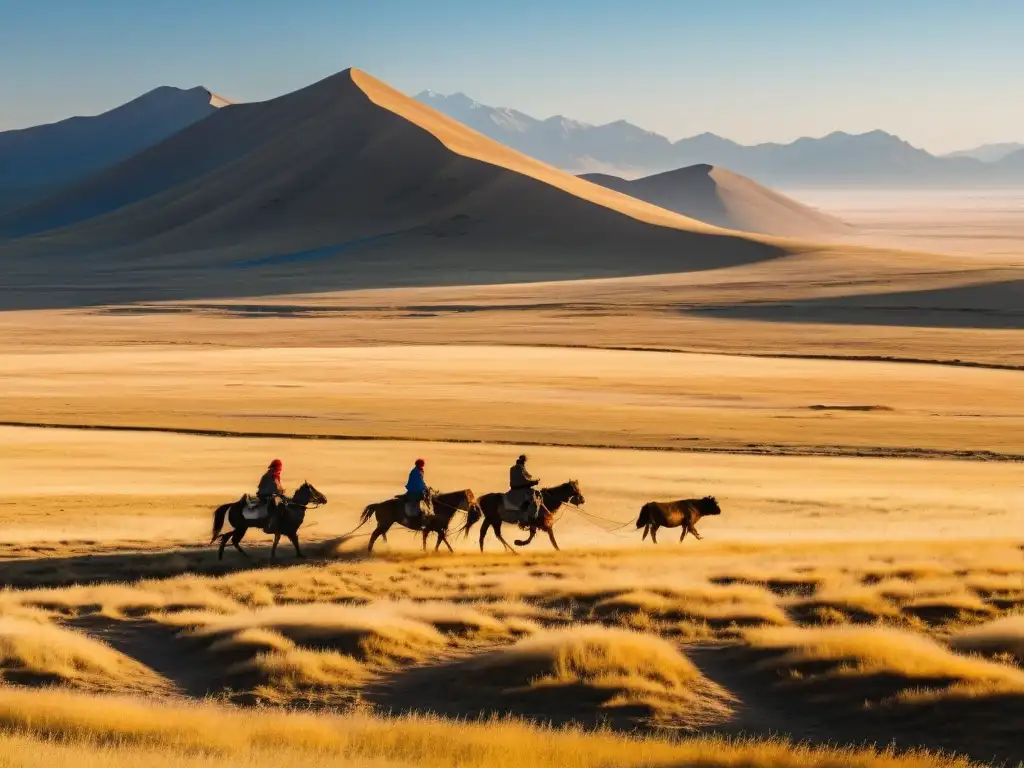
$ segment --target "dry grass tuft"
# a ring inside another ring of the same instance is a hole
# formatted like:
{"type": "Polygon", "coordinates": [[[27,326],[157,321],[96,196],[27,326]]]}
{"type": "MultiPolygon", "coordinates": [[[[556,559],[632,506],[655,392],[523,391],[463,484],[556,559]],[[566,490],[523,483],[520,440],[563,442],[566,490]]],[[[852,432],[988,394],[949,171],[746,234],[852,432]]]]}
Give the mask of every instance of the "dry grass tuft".
{"type": "Polygon", "coordinates": [[[337,764],[391,768],[414,765],[424,768],[510,768],[528,765],[538,768],[591,768],[683,765],[730,768],[750,766],[801,768],[972,768],[968,760],[924,752],[901,754],[865,749],[795,746],[781,740],[731,741],[715,737],[677,740],[540,728],[512,720],[497,720],[482,724],[457,723],[432,717],[380,719],[359,715],[313,715],[279,711],[251,712],[215,704],[154,704],[132,699],[82,696],[60,691],[31,692],[0,688],[0,764],[31,768],[73,765],[77,768],[125,768],[144,764],[153,768],[212,768],[226,764],[273,768],[301,768],[312,765],[337,764]]]}
{"type": "Polygon", "coordinates": [[[361,662],[387,666],[397,663],[421,661],[447,645],[446,637],[432,625],[403,615],[389,606],[354,606],[327,604],[301,604],[273,607],[228,615],[208,614],[190,614],[171,619],[194,627],[186,636],[193,640],[210,646],[228,643],[237,647],[244,644],[245,633],[255,630],[269,631],[297,645],[311,649],[336,651],[361,662]]]}
{"type": "Polygon", "coordinates": [[[964,592],[928,597],[923,597],[912,600],[902,608],[903,612],[933,625],[939,625],[958,620],[970,620],[986,617],[992,614],[993,609],[980,600],[976,595],[964,592]]]}
{"type": "Polygon", "coordinates": [[[1024,665],[1024,613],[1004,617],[973,628],[962,631],[950,639],[950,645],[956,650],[973,652],[989,655],[1005,655],[1011,657],[1018,663],[1024,665]]]}
{"type": "Polygon", "coordinates": [[[33,685],[52,684],[63,684],[94,691],[154,691],[165,687],[166,683],[152,671],[103,643],[72,630],[51,625],[38,620],[5,616],[0,618],[0,679],[10,682],[33,685]]]}
{"type": "Polygon", "coordinates": [[[705,678],[675,644],[651,634],[594,625],[579,625],[538,634],[513,646],[453,664],[438,667],[418,681],[421,686],[436,688],[446,701],[437,701],[441,711],[474,712],[479,716],[510,711],[538,719],[559,722],[606,722],[618,725],[643,722],[652,725],[672,723],[673,727],[692,728],[726,720],[731,711],[729,695],[705,678]]]}
{"type": "Polygon", "coordinates": [[[655,591],[633,590],[613,595],[597,602],[593,610],[595,616],[615,616],[631,626],[638,626],[637,615],[645,615],[653,619],[681,622],[697,622],[713,627],[769,625],[784,625],[789,623],[788,617],[778,605],[773,594],[759,587],[741,584],[718,586],[711,584],[695,584],[689,587],[655,591]]]}
{"type": "Polygon", "coordinates": [[[789,613],[802,622],[816,624],[869,623],[884,620],[898,619],[900,614],[897,608],[874,589],[857,584],[841,582],[831,582],[822,585],[813,596],[807,597],[791,598],[786,603],[789,613]]]}
{"type": "Polygon", "coordinates": [[[1024,672],[1002,664],[956,654],[929,638],[909,632],[885,627],[840,627],[836,628],[804,629],[790,628],[749,630],[745,639],[756,649],[778,652],[777,656],[764,663],[766,667],[798,669],[802,666],[820,670],[823,662],[829,664],[822,676],[859,677],[874,675],[899,676],[909,683],[931,680],[990,685],[994,687],[1024,690],[1024,672]]]}
{"type": "Polygon", "coordinates": [[[171,613],[189,610],[229,613],[242,607],[239,603],[218,591],[211,580],[196,576],[183,576],[163,581],[149,580],[130,585],[113,583],[90,586],[76,586],[54,589],[31,590],[18,594],[22,603],[69,616],[85,615],[98,613],[114,619],[143,617],[159,613],[171,613]]]}

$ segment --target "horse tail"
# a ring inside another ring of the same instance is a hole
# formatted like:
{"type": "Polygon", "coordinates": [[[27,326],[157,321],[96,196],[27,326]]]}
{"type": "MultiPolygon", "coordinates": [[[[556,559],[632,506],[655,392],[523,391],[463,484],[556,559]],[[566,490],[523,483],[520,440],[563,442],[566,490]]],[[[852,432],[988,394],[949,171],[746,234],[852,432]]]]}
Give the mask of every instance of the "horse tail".
{"type": "Polygon", "coordinates": [[[367,523],[376,511],[376,504],[371,504],[366,506],[361,514],[359,523],[353,531],[357,530],[367,523]]]}
{"type": "Polygon", "coordinates": [[[650,508],[650,503],[643,506],[636,522],[636,528],[642,528],[651,523],[650,508]]]}
{"type": "Polygon", "coordinates": [[[232,504],[223,504],[215,510],[214,517],[211,541],[210,543],[214,542],[220,534],[223,528],[226,516],[232,504]]]}
{"type": "Polygon", "coordinates": [[[468,538],[471,528],[480,520],[483,515],[482,509],[478,502],[478,504],[471,506],[467,513],[467,517],[466,521],[460,531],[468,538]]]}

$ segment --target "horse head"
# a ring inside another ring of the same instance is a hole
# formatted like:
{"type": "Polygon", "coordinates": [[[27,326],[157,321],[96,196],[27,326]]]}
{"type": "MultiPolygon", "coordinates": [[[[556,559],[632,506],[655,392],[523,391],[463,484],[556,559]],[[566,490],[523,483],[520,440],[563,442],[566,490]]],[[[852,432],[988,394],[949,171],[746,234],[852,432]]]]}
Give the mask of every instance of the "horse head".
{"type": "Polygon", "coordinates": [[[574,480],[570,480],[550,490],[552,498],[557,500],[562,503],[568,503],[577,506],[579,506],[585,503],[585,498],[580,488],[578,481],[574,480]]]}
{"type": "Polygon", "coordinates": [[[569,500],[572,504],[579,506],[585,504],[585,498],[583,494],[578,481],[576,480],[570,480],[569,483],[571,489],[572,495],[569,500]]]}
{"type": "Polygon", "coordinates": [[[314,486],[305,480],[293,496],[293,501],[301,506],[318,505],[322,505],[327,503],[327,497],[316,489],[314,486]]]}
{"type": "Polygon", "coordinates": [[[721,514],[721,509],[716,499],[712,496],[705,496],[700,503],[700,510],[702,515],[708,516],[721,514]]]}

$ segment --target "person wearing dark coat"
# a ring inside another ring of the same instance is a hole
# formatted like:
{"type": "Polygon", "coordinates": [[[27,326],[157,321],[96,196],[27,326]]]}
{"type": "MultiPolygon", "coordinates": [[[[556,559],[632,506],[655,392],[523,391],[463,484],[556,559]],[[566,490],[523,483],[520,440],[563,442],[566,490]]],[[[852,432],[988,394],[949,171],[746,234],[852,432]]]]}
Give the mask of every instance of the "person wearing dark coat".
{"type": "Polygon", "coordinates": [[[277,533],[278,529],[281,505],[278,504],[278,500],[287,501],[287,497],[281,482],[281,474],[283,465],[280,459],[274,459],[261,478],[258,485],[257,496],[260,502],[266,505],[268,519],[266,530],[272,533],[277,533]]]}
{"type": "Polygon", "coordinates": [[[509,502],[513,505],[518,507],[521,511],[536,515],[537,510],[536,499],[536,492],[533,490],[541,481],[533,477],[526,467],[527,459],[526,455],[521,455],[516,462],[510,469],[510,490],[507,495],[509,502]]]}

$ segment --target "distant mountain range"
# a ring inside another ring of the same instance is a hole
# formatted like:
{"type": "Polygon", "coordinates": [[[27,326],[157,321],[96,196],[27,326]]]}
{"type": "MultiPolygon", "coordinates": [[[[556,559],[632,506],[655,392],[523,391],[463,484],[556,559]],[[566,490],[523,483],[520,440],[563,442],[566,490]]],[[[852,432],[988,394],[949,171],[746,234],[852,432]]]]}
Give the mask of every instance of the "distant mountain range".
{"type": "Polygon", "coordinates": [[[700,164],[723,167],[770,185],[853,185],[870,186],[1013,185],[1024,183],[1024,146],[1006,145],[983,147],[939,158],[881,130],[855,135],[837,131],[821,138],[802,138],[788,144],[766,143],[747,147],[709,132],[675,142],[622,120],[603,125],[591,125],[559,115],[542,121],[515,109],[486,106],[461,93],[446,95],[424,90],[416,99],[505,145],[573,173],[602,172],[636,176],[700,164]]]}
{"type": "Polygon", "coordinates": [[[13,208],[42,197],[60,187],[88,176],[157,143],[216,111],[229,102],[202,87],[185,89],[163,86],[102,114],[89,117],[73,117],[54,123],[0,133],[0,211],[13,208]]]}
{"type": "Polygon", "coordinates": [[[986,144],[971,149],[958,151],[947,154],[945,157],[970,157],[985,162],[997,162],[1011,154],[1024,149],[1024,143],[1007,142],[1007,143],[986,144]]]}
{"type": "MultiPolygon", "coordinates": [[[[766,143],[748,147],[710,133],[675,141],[622,120],[596,126],[558,115],[542,121],[514,109],[485,106],[462,94],[444,95],[425,90],[415,98],[506,146],[572,173],[601,172],[629,179],[699,165],[731,171],[770,186],[1016,186],[1024,183],[1024,144],[992,144],[937,157],[881,130],[857,135],[837,132],[821,138],[803,138],[788,144],[766,143]]],[[[0,133],[0,215],[18,210],[16,233],[26,234],[80,221],[160,190],[207,164],[224,161],[230,152],[213,158],[201,147],[154,175],[133,158],[212,115],[230,103],[203,87],[184,89],[163,86],[98,116],[69,118],[55,123],[0,133]],[[98,177],[124,163],[130,164],[115,191],[98,177]],[[88,180],[96,194],[82,197],[74,188],[88,180]]],[[[242,154],[269,129],[258,125],[234,138],[235,151],[242,154]]],[[[243,112],[252,105],[238,105],[243,112]]]]}

